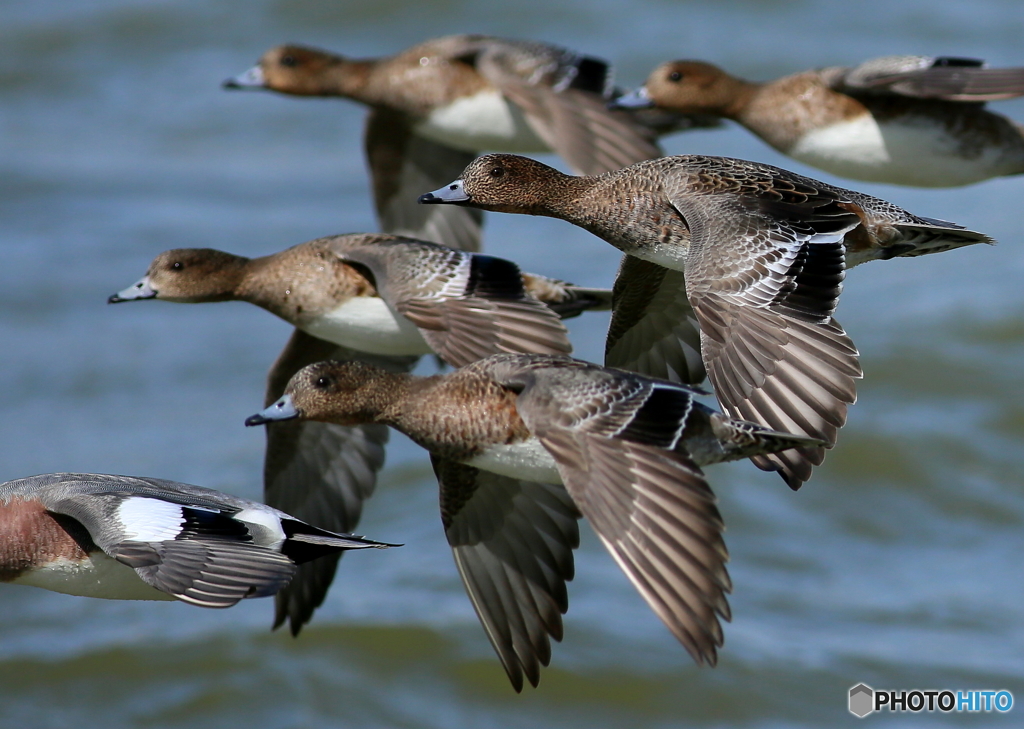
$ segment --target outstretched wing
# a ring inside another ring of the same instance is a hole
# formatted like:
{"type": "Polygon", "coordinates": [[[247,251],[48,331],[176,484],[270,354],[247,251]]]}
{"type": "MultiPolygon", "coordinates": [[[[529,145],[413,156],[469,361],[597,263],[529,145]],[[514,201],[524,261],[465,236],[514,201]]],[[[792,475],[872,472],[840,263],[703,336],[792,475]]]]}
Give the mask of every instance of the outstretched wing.
{"type": "Polygon", "coordinates": [[[521,273],[516,265],[506,260],[480,254],[473,254],[409,239],[397,239],[338,251],[345,260],[362,265],[372,274],[376,288],[386,303],[417,326],[430,347],[448,363],[458,367],[499,352],[568,353],[571,349],[567,333],[557,314],[525,291],[521,273]]]}
{"type": "Polygon", "coordinates": [[[90,539],[107,555],[136,570],[141,579],[153,587],[186,602],[205,607],[222,608],[232,606],[243,598],[268,596],[281,590],[295,574],[295,565],[286,555],[255,543],[246,524],[232,517],[241,509],[229,496],[221,503],[214,492],[164,480],[84,474],[63,474],[63,478],[83,479],[90,482],[88,491],[61,493],[59,486],[45,504],[49,512],[71,518],[87,531],[90,539]]]}
{"type": "Polygon", "coordinates": [[[693,404],[692,393],[671,385],[571,363],[551,367],[533,366],[511,371],[498,381],[520,391],[515,407],[531,431],[552,454],[571,497],[646,601],[698,663],[714,664],[723,638],[719,617],[730,619],[726,595],[731,588],[726,568],[727,553],[722,536],[723,525],[713,495],[698,465],[677,447],[693,404]]]}
{"type": "Polygon", "coordinates": [[[406,117],[399,113],[379,107],[373,109],[368,117],[364,142],[372,179],[375,204],[382,231],[431,241],[466,251],[479,251],[481,246],[482,211],[462,206],[428,206],[416,204],[422,190],[436,189],[457,178],[476,155],[455,149],[414,134],[406,117]]]}
{"type": "MultiPolygon", "coordinates": [[[[388,427],[375,424],[346,426],[310,421],[293,420],[268,424],[266,453],[264,465],[264,496],[267,503],[304,521],[334,532],[353,532],[358,524],[364,500],[373,494],[377,474],[384,461],[384,447],[388,439],[388,427]]],[[[408,371],[419,358],[368,355],[330,343],[296,329],[270,371],[265,399],[266,406],[280,398],[288,381],[295,372],[308,364],[327,359],[359,359],[396,371],[408,371]]],[[[275,628],[288,620],[293,634],[297,634],[323,601],[334,577],[340,553],[300,565],[293,581],[275,596],[275,628]]]]}
{"type": "Polygon", "coordinates": [[[522,691],[524,677],[534,686],[538,685],[540,666],[547,666],[551,657],[550,639],[562,640],[562,616],[568,608],[566,584],[574,575],[572,550],[579,545],[578,519],[581,515],[563,487],[509,478],[433,456],[432,461],[440,485],[442,521],[463,583],[480,620],[516,691],[522,691]]]}
{"type": "Polygon", "coordinates": [[[475,67],[508,98],[521,109],[534,132],[580,174],[595,174],[618,169],[643,160],[661,156],[654,130],[637,121],[629,112],[608,110],[607,103],[611,95],[611,68],[603,60],[555,47],[538,44],[525,44],[491,38],[475,58],[475,67]]]}
{"type": "Polygon", "coordinates": [[[284,555],[264,547],[218,539],[197,537],[155,542],[123,541],[109,555],[133,568],[146,583],[183,601],[203,607],[221,608],[230,607],[243,598],[268,596],[277,593],[286,586],[297,569],[291,560],[284,555]]]}
{"type": "Polygon", "coordinates": [[[700,336],[695,314],[687,297],[684,274],[632,256],[624,255],[613,290],[613,313],[606,341],[605,365],[673,381],[696,385],[703,381],[706,375],[701,354],[700,336]]]}
{"type": "MultiPolygon", "coordinates": [[[[845,273],[844,235],[858,225],[860,218],[840,204],[846,202],[827,189],[817,189],[805,181],[778,177],[769,188],[747,194],[675,195],[672,201],[691,227],[692,242],[687,271],[687,292],[701,328],[703,357],[709,376],[724,410],[734,417],[749,420],[779,431],[807,435],[832,445],[846,419],[847,407],[856,399],[855,380],[861,376],[857,350],[833,316],[845,273]]],[[[778,471],[792,488],[798,488],[824,458],[824,448],[811,447],[754,458],[758,467],[778,471]]]]}
{"type": "Polygon", "coordinates": [[[962,102],[981,102],[1013,98],[1024,94],[1024,68],[986,68],[982,60],[965,58],[916,56],[887,56],[869,60],[845,72],[835,85],[841,90],[850,93],[888,94],[915,98],[962,102]]]}

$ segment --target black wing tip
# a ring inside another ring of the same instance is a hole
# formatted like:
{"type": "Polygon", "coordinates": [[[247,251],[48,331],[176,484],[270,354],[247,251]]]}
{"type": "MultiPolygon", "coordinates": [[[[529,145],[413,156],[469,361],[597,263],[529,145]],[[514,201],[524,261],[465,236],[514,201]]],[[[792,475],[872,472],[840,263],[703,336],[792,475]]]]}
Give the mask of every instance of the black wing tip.
{"type": "Polygon", "coordinates": [[[272,630],[276,630],[287,622],[290,634],[294,637],[298,636],[304,626],[311,621],[316,610],[322,605],[333,582],[339,562],[345,551],[338,551],[320,557],[313,562],[299,565],[289,584],[281,589],[275,596],[275,614],[272,630]]]}
{"type": "MultiPolygon", "coordinates": [[[[503,667],[514,691],[518,694],[522,694],[525,688],[527,681],[531,687],[535,689],[539,686],[540,680],[540,672],[539,667],[534,670],[530,670],[525,666],[518,662],[514,668],[502,662],[503,667]]],[[[546,667],[547,663],[542,664],[546,667]]]]}
{"type": "Polygon", "coordinates": [[[798,478],[794,475],[779,469],[778,473],[791,490],[795,492],[799,490],[806,481],[798,478]]]}
{"type": "Polygon", "coordinates": [[[686,632],[679,634],[674,628],[670,627],[671,631],[676,639],[680,642],[688,654],[698,667],[702,667],[706,665],[710,668],[716,667],[718,660],[718,651],[724,644],[724,639],[720,637],[711,637],[699,643],[695,636],[686,632]]]}
{"type": "Polygon", "coordinates": [[[966,67],[979,68],[984,67],[985,62],[981,59],[970,58],[966,57],[944,56],[939,56],[934,59],[931,67],[935,68],[944,67],[966,67]]]}
{"type": "Polygon", "coordinates": [[[289,612],[287,605],[278,605],[272,625],[270,630],[275,631],[282,627],[286,622],[288,625],[288,631],[293,638],[297,638],[305,625],[312,619],[312,611],[307,615],[294,614],[289,612]]]}
{"type": "Polygon", "coordinates": [[[293,598],[291,588],[285,588],[275,596],[275,615],[271,630],[276,630],[287,623],[289,633],[293,638],[297,638],[305,625],[310,622],[316,609],[320,605],[309,605],[293,598]]]}
{"type": "MultiPolygon", "coordinates": [[[[518,676],[517,678],[513,678],[512,674],[507,672],[511,683],[514,690],[517,694],[522,694],[525,685],[522,676],[518,676]]],[[[533,686],[535,687],[538,685],[534,682],[533,686]]]]}
{"type": "Polygon", "coordinates": [[[807,473],[798,474],[792,469],[781,464],[774,460],[768,459],[762,455],[751,457],[752,462],[760,469],[764,471],[777,473],[789,487],[794,492],[799,490],[810,477],[811,466],[809,464],[806,469],[807,473]]]}

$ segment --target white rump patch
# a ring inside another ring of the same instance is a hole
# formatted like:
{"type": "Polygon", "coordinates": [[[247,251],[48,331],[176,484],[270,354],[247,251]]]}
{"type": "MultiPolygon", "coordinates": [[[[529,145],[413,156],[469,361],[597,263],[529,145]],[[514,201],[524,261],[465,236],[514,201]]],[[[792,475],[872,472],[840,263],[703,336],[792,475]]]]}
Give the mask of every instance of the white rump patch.
{"type": "Polygon", "coordinates": [[[156,542],[174,540],[180,532],[185,520],[182,514],[182,506],[157,499],[142,497],[130,497],[121,502],[117,514],[124,528],[124,539],[147,542],[156,542]]]}

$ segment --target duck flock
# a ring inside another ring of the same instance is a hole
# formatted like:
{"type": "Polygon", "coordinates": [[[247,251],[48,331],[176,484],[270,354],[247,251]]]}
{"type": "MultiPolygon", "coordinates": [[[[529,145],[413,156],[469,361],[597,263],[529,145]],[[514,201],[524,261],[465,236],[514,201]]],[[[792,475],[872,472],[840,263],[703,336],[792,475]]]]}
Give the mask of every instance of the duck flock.
{"type": "Polygon", "coordinates": [[[660,156],[659,136],[734,120],[794,160],[855,180],[942,188],[1024,172],[1024,135],[1015,123],[987,109],[985,102],[1024,95],[1024,68],[991,69],[975,59],[889,55],[851,68],[825,68],[758,85],[696,60],[663,63],[632,93],[614,88],[606,61],[547,44],[472,35],[433,39],[388,58],[352,59],[301,46],[276,47],[224,87],[355,100],[370,108],[363,142],[381,232],[328,235],[258,259],[211,249],[175,249],[158,254],[141,280],[110,297],[110,303],[155,299],[183,303],[246,300],[291,323],[295,331],[269,371],[263,409],[245,423],[265,427],[264,505],[195,486],[153,478],[91,474],[46,474],[0,484],[0,580],[93,597],[184,601],[204,607],[227,607],[245,598],[275,595],[275,622],[298,633],[327,595],[343,550],[398,546],[352,535],[383,463],[389,425],[428,450],[440,489],[440,517],[465,589],[514,688],[537,684],[561,632],[583,516],[647,603],[698,664],[715,665],[730,611],[725,529],[703,467],[746,457],[798,490],[837,443],[862,374],[857,347],[834,317],[847,268],[869,261],[929,254],[993,240],[983,233],[765,164],[705,155],[660,156]],[[481,253],[484,211],[549,216],[580,226],[624,253],[611,290],[588,288],[522,270],[509,259],[481,253]],[[604,364],[573,360],[564,318],[611,310],[604,364]],[[565,174],[521,154],[554,151],[578,174],[565,174]],[[429,353],[450,368],[425,378],[409,371],[429,353]],[[708,378],[722,410],[697,401],[708,378]]]}

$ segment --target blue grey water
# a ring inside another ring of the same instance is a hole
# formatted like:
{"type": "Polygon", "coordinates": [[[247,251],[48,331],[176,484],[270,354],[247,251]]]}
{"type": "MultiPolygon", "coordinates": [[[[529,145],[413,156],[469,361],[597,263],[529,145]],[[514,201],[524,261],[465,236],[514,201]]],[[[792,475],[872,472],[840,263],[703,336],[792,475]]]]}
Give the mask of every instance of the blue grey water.
{"type": "MultiPolygon", "coordinates": [[[[179,604],[90,601],[12,585],[0,589],[0,725],[14,727],[713,727],[854,727],[845,694],[858,681],[883,689],[1008,689],[1024,703],[1024,285],[1024,177],[950,190],[920,190],[833,180],[991,234],[1001,245],[862,266],[849,274],[838,316],[862,350],[865,377],[838,446],[800,493],[746,463],[708,469],[728,526],[734,614],[717,669],[698,669],[654,616],[588,530],[580,550],[564,637],[538,689],[514,695],[460,587],[437,517],[436,487],[423,452],[397,436],[361,531],[405,548],[347,555],[328,601],[299,639],[269,631],[269,600],[213,612],[179,604]]],[[[246,304],[190,306],[151,302],[108,308],[105,297],[139,278],[154,254],[171,247],[206,246],[257,256],[324,234],[374,229],[359,139],[365,110],[348,102],[223,92],[218,82],[247,68],[270,45],[293,40],[363,57],[391,53],[429,37],[470,31],[548,40],[613,60],[622,84],[637,84],[657,62],[680,57],[707,59],[756,80],[891,53],[955,54],[986,58],[995,65],[1024,65],[1024,7],[1017,0],[826,3],[805,1],[522,0],[514,3],[292,0],[100,0],[0,2],[0,343],[0,481],[42,472],[79,470],[161,476],[259,498],[263,433],[241,421],[261,406],[264,373],[288,335],[287,325],[246,304]]],[[[609,285],[618,256],[608,245],[558,220],[491,215],[487,227],[487,250],[517,259],[525,268],[591,285],[609,285]]],[[[668,151],[719,154],[760,160],[830,179],[778,155],[738,127],[669,138],[668,151]]],[[[1024,704],[1005,715],[874,715],[864,726],[1019,726],[1024,704]]],[[[600,360],[606,319],[597,315],[571,323],[578,355],[600,360]]],[[[999,110],[1024,120],[1024,101],[999,103],[999,110]]]]}

